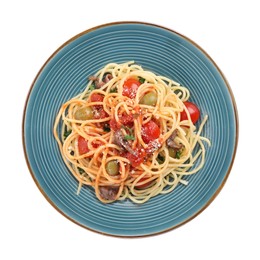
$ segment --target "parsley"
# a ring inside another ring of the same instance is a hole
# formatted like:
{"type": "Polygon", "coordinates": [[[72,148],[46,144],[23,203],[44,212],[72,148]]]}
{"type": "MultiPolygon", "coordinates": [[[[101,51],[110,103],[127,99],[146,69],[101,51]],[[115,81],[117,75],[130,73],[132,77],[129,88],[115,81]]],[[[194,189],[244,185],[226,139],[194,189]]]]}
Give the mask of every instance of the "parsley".
{"type": "Polygon", "coordinates": [[[95,85],[93,84],[91,84],[89,88],[90,91],[93,91],[95,89],[95,85]]]}
{"type": "Polygon", "coordinates": [[[115,87],[113,88],[111,88],[109,92],[110,93],[117,93],[117,88],[115,87]]]}
{"type": "Polygon", "coordinates": [[[129,134],[128,134],[124,136],[124,140],[135,140],[134,133],[133,134],[133,129],[130,128],[130,127],[122,125],[121,127],[126,130],[129,134]]]}
{"type": "Polygon", "coordinates": [[[181,155],[181,151],[179,149],[176,153],[175,157],[178,159],[180,159],[181,155]]]}
{"type": "Polygon", "coordinates": [[[125,135],[124,138],[124,140],[135,140],[135,137],[132,135],[125,135]]]}
{"type": "Polygon", "coordinates": [[[142,85],[145,81],[145,79],[141,77],[137,77],[139,78],[139,81],[142,85]]]}
{"type": "Polygon", "coordinates": [[[71,133],[73,131],[71,130],[72,129],[68,130],[66,125],[63,135],[65,140],[71,133]]]}

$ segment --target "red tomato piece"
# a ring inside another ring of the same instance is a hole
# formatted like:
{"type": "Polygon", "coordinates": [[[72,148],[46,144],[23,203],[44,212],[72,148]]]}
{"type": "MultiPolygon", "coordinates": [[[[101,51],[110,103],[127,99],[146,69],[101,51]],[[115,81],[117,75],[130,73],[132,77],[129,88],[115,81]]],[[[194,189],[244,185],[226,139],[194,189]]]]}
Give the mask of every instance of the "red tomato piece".
{"type": "Polygon", "coordinates": [[[136,94],[138,89],[141,84],[138,80],[133,78],[130,78],[128,79],[124,82],[122,94],[124,96],[126,96],[133,99],[134,97],[135,99],[136,94]]]}
{"type": "MultiPolygon", "coordinates": [[[[184,103],[184,104],[186,107],[190,115],[191,119],[194,125],[197,122],[200,116],[200,112],[198,107],[193,103],[188,101],[187,101],[185,102],[184,103]]],[[[188,117],[185,110],[183,110],[180,115],[181,115],[181,121],[189,119],[188,118],[188,117]]]]}
{"type": "Polygon", "coordinates": [[[114,130],[112,131],[118,131],[116,130],[120,129],[120,124],[113,118],[112,118],[109,123],[110,127],[110,129],[114,130]]]}
{"type": "Polygon", "coordinates": [[[160,134],[160,129],[158,125],[153,121],[152,120],[150,121],[144,125],[142,127],[141,133],[143,141],[146,143],[148,143],[158,138],[159,138],[160,134]]]}
{"type": "Polygon", "coordinates": [[[90,100],[92,102],[103,102],[104,96],[101,94],[97,93],[93,93],[92,95],[91,93],[90,100]]]}
{"type": "Polygon", "coordinates": [[[141,148],[137,148],[135,151],[135,154],[129,153],[129,151],[126,155],[126,157],[130,162],[132,167],[134,167],[134,168],[140,165],[144,160],[146,155],[145,150],[141,148]]]}
{"type": "Polygon", "coordinates": [[[97,119],[102,119],[108,117],[108,115],[105,110],[101,107],[97,108],[94,110],[94,118],[97,119]]]}
{"type": "MultiPolygon", "coordinates": [[[[108,115],[103,108],[103,105],[94,105],[94,118],[97,119],[102,119],[108,117],[108,115]]],[[[90,98],[90,102],[103,102],[104,96],[104,95],[98,93],[95,93],[91,94],[90,98]]]]}
{"type": "Polygon", "coordinates": [[[97,148],[101,146],[102,145],[99,141],[99,143],[92,143],[92,146],[95,148],[97,148]]]}
{"type": "MultiPolygon", "coordinates": [[[[96,93],[92,93],[94,94],[91,94],[90,98],[90,102],[103,102],[104,96],[102,94],[96,93]]],[[[101,103],[100,105],[96,105],[92,106],[94,107],[94,109],[98,110],[103,109],[103,105],[101,103]]],[[[93,116],[97,119],[98,119],[101,117],[97,116],[93,116]]],[[[98,114],[97,112],[96,114],[98,114]]]]}
{"type": "Polygon", "coordinates": [[[99,111],[100,115],[100,119],[102,119],[108,117],[108,116],[107,112],[103,109],[100,109],[99,111]]]}
{"type": "Polygon", "coordinates": [[[143,184],[139,184],[138,186],[138,183],[140,183],[146,180],[148,178],[143,177],[145,178],[141,178],[135,187],[139,189],[143,189],[149,186],[152,182],[153,181],[149,181],[143,184]]]}
{"type": "Polygon", "coordinates": [[[121,123],[125,126],[133,126],[134,118],[132,114],[128,114],[124,112],[122,115],[119,115],[119,119],[121,123]]]}
{"type": "Polygon", "coordinates": [[[78,146],[79,154],[81,155],[86,153],[89,152],[88,143],[88,141],[84,138],[81,136],[79,136],[78,139],[78,146]]]}

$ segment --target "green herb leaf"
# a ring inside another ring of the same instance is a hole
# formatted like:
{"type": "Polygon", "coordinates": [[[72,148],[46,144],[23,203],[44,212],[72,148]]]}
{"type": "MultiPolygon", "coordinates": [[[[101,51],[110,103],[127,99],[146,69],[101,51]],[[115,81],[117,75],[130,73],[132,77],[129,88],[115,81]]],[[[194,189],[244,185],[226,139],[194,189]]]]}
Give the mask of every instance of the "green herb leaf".
{"type": "Polygon", "coordinates": [[[145,81],[145,79],[141,77],[137,77],[139,78],[139,81],[142,85],[145,81]]]}
{"type": "Polygon", "coordinates": [[[67,137],[71,134],[72,130],[67,130],[67,128],[66,126],[63,134],[65,141],[67,137]]]}
{"type": "Polygon", "coordinates": [[[125,135],[124,138],[124,140],[135,140],[135,137],[132,135],[125,135]]]}
{"type": "Polygon", "coordinates": [[[133,134],[133,129],[127,126],[122,125],[121,127],[126,130],[129,134],[128,134],[124,136],[124,140],[135,140],[134,133],[133,134]]]}
{"type": "Polygon", "coordinates": [[[95,85],[93,84],[91,84],[89,88],[90,91],[93,91],[95,89],[95,85]]]}
{"type": "Polygon", "coordinates": [[[179,149],[176,153],[175,157],[178,159],[180,159],[181,155],[181,151],[179,149]]]}
{"type": "Polygon", "coordinates": [[[109,92],[110,93],[117,93],[118,92],[116,87],[112,88],[111,88],[109,92]]]}

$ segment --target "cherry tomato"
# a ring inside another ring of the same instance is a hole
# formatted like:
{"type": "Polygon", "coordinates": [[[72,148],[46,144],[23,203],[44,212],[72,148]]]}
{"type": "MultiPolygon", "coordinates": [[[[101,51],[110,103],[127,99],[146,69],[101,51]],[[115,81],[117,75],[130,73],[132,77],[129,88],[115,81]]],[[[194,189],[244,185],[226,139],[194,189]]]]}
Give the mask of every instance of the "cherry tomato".
{"type": "MultiPolygon", "coordinates": [[[[108,115],[103,108],[103,105],[94,105],[94,118],[97,119],[102,119],[108,117],[108,115]]],[[[92,95],[91,93],[90,100],[92,102],[103,102],[104,96],[101,94],[97,93],[93,93],[92,95]]]]}
{"type": "MultiPolygon", "coordinates": [[[[94,94],[91,94],[90,98],[90,102],[103,102],[104,96],[102,94],[96,93],[92,93],[94,94]]],[[[103,109],[103,105],[102,104],[100,105],[96,105],[92,106],[94,107],[94,109],[98,110],[103,109]]],[[[97,117],[98,113],[94,113],[97,115],[95,116],[94,114],[94,118],[97,119],[102,118],[98,116],[97,117]]]]}
{"type": "Polygon", "coordinates": [[[89,152],[88,143],[88,141],[84,138],[81,136],[79,136],[78,139],[78,146],[79,154],[81,155],[86,153],[89,152]]]}
{"type": "Polygon", "coordinates": [[[103,102],[104,96],[101,94],[97,93],[93,93],[92,95],[91,93],[90,100],[92,102],[103,102]]]}
{"type": "MultiPolygon", "coordinates": [[[[186,107],[190,115],[191,119],[194,125],[197,122],[200,116],[200,112],[198,108],[194,103],[187,101],[185,102],[184,103],[184,104],[186,107]]],[[[181,121],[189,119],[188,118],[188,117],[184,109],[181,113],[181,121]]]]}
{"type": "Polygon", "coordinates": [[[146,143],[148,143],[156,139],[160,136],[160,129],[158,125],[153,121],[152,120],[150,121],[144,125],[142,127],[141,133],[143,141],[146,143]]]}
{"type": "Polygon", "coordinates": [[[96,108],[94,111],[94,118],[97,119],[102,119],[108,117],[108,115],[104,109],[102,108],[104,107],[98,107],[100,108],[96,108]]]}
{"type": "Polygon", "coordinates": [[[122,95],[125,96],[126,96],[133,99],[134,98],[135,98],[138,88],[141,84],[138,80],[133,78],[130,78],[128,79],[124,82],[122,95]]]}
{"type": "Polygon", "coordinates": [[[130,162],[132,167],[136,167],[140,165],[143,162],[146,155],[145,150],[141,148],[137,148],[135,151],[135,154],[129,153],[129,151],[126,155],[126,157],[130,162]]]}
{"type": "Polygon", "coordinates": [[[129,126],[129,127],[133,126],[134,118],[132,114],[128,114],[124,112],[123,114],[119,115],[119,119],[121,123],[125,126],[129,126]]]}
{"type": "Polygon", "coordinates": [[[110,127],[110,129],[114,130],[112,131],[118,131],[116,130],[120,129],[120,124],[113,118],[112,118],[109,123],[110,127]]]}
{"type": "Polygon", "coordinates": [[[92,143],[93,148],[97,148],[101,146],[102,144],[102,143],[97,141],[97,143],[92,143]]]}
{"type": "Polygon", "coordinates": [[[149,181],[143,184],[138,184],[139,183],[140,183],[146,180],[148,178],[143,177],[145,178],[141,178],[137,184],[135,187],[139,189],[143,189],[149,186],[152,182],[153,181],[149,181]]]}

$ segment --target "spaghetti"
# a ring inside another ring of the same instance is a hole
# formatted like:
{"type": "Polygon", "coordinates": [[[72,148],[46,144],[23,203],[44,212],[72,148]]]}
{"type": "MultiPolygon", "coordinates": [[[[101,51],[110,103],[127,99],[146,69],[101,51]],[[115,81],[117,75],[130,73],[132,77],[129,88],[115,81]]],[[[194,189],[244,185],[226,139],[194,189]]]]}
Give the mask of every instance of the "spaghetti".
{"type": "Polygon", "coordinates": [[[129,199],[136,203],[143,203],[156,195],[169,193],[180,183],[185,185],[189,183],[182,177],[194,174],[202,168],[205,162],[205,150],[204,141],[210,145],[210,140],[200,135],[207,119],[206,115],[197,130],[195,124],[197,120],[192,117],[187,105],[190,94],[188,89],[170,79],[145,70],[133,62],[128,62],[123,64],[110,63],[93,76],[89,77],[89,82],[83,92],[62,105],[59,111],[54,124],[54,135],[57,141],[64,161],[68,168],[79,183],[78,194],[82,185],[92,186],[98,199],[104,203],[108,203],[118,200],[129,199]]]}

